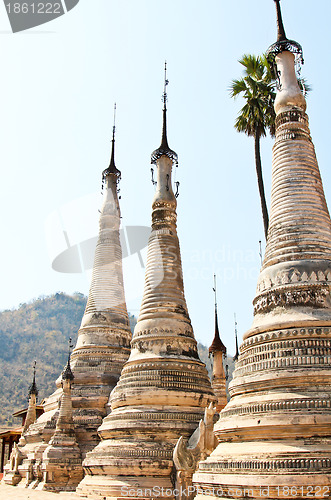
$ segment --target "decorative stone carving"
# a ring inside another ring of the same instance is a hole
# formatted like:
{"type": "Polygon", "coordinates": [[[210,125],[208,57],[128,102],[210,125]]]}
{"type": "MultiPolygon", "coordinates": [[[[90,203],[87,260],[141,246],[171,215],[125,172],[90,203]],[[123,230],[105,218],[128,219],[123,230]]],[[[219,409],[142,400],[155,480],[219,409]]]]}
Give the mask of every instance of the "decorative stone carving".
{"type": "Polygon", "coordinates": [[[176,445],[173,454],[173,458],[177,473],[176,478],[176,489],[179,493],[178,500],[186,499],[191,500],[194,498],[195,494],[192,484],[192,477],[197,468],[198,462],[205,459],[216,447],[217,441],[213,431],[214,423],[214,418],[216,411],[211,402],[209,407],[205,409],[204,419],[199,421],[199,426],[187,441],[181,436],[176,445]]]}
{"type": "Polygon", "coordinates": [[[17,443],[14,443],[13,448],[11,452],[8,464],[4,467],[4,478],[3,480],[5,484],[9,484],[15,486],[20,482],[22,478],[20,474],[18,469],[23,460],[24,456],[21,452],[19,448],[17,443]]]}
{"type": "Polygon", "coordinates": [[[253,300],[254,308],[254,314],[270,311],[276,307],[297,306],[303,305],[313,307],[327,307],[326,299],[330,294],[330,286],[317,286],[311,287],[303,287],[300,289],[294,289],[282,288],[274,289],[264,294],[259,295],[253,300]]]}

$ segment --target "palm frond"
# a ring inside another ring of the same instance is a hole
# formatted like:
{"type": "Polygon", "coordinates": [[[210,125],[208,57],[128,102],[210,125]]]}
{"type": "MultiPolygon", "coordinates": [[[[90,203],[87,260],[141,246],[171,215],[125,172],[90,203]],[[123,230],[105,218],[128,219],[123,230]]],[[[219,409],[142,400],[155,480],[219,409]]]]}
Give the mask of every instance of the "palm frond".
{"type": "Polygon", "coordinates": [[[247,89],[247,86],[245,81],[243,78],[239,80],[232,80],[229,90],[230,91],[230,95],[231,97],[235,97],[240,94],[243,93],[245,93],[247,89]]]}

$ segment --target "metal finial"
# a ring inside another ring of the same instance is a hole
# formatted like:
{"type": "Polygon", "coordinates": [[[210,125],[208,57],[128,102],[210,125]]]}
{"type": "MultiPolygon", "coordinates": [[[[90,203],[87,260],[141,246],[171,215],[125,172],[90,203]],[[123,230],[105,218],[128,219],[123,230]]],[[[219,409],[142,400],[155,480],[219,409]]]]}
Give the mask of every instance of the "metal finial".
{"type": "Polygon", "coordinates": [[[277,41],[268,48],[266,55],[270,65],[273,67],[275,75],[277,76],[277,68],[275,62],[275,57],[279,54],[285,51],[291,51],[295,56],[298,67],[303,63],[303,53],[302,48],[300,44],[293,40],[289,40],[286,36],[282,16],[280,5],[280,0],[274,0],[276,5],[277,19],[277,41]]]}
{"type": "Polygon", "coordinates": [[[163,94],[162,99],[164,106],[164,108],[162,109],[166,110],[167,94],[167,90],[166,88],[169,83],[169,81],[167,78],[167,63],[165,60],[164,75],[164,90],[163,94]]]}
{"type": "Polygon", "coordinates": [[[116,116],[116,103],[114,103],[114,115],[113,126],[112,141],[112,145],[111,158],[109,168],[113,168],[112,169],[116,168],[115,165],[114,154],[115,138],[115,134],[116,126],[115,128],[116,116]]]}
{"type": "Polygon", "coordinates": [[[217,296],[216,281],[216,275],[214,272],[214,285],[213,289],[215,298],[215,310],[217,310],[217,296]]]}
{"type": "Polygon", "coordinates": [[[280,0],[274,0],[276,4],[277,20],[277,27],[278,31],[277,40],[278,42],[287,40],[287,39],[282,18],[282,16],[280,4],[280,0]]]}
{"type": "Polygon", "coordinates": [[[156,164],[158,159],[165,155],[173,161],[177,167],[178,163],[178,155],[172,150],[169,147],[167,139],[167,109],[166,105],[167,99],[167,95],[166,88],[170,81],[167,78],[167,63],[165,60],[164,79],[164,91],[162,96],[163,106],[163,119],[162,138],[160,147],[154,151],[151,156],[151,163],[156,164]]]}
{"type": "Polygon", "coordinates": [[[111,160],[110,161],[109,167],[103,171],[102,176],[102,189],[104,184],[106,176],[110,174],[111,174],[115,175],[117,183],[120,180],[121,176],[121,172],[116,168],[115,163],[115,135],[116,125],[115,127],[116,119],[116,103],[114,103],[114,111],[112,138],[111,160]]]}
{"type": "Polygon", "coordinates": [[[238,339],[237,332],[237,328],[236,313],[234,313],[234,324],[235,334],[236,352],[234,358],[233,356],[233,361],[235,361],[237,360],[239,356],[238,339]]]}
{"type": "Polygon", "coordinates": [[[114,114],[113,129],[113,141],[115,138],[115,132],[116,116],[116,101],[114,104],[114,114]]]}

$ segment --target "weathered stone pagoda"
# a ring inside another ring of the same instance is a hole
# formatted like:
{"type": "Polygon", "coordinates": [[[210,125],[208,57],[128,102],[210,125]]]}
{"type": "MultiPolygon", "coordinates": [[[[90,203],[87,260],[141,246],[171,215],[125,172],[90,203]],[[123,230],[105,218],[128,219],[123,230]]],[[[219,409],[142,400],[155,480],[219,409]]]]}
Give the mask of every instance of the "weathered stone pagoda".
{"type": "Polygon", "coordinates": [[[138,321],[133,335],[131,354],[123,369],[119,382],[110,395],[111,412],[104,420],[99,430],[101,442],[92,452],[88,453],[83,463],[86,475],[77,490],[79,494],[111,498],[131,497],[163,497],[172,498],[175,481],[173,451],[179,437],[188,438],[198,426],[206,407],[215,400],[205,365],[200,361],[184,294],[180,250],[176,227],[176,198],[173,191],[171,178],[173,165],[177,163],[177,154],[169,148],[167,138],[166,86],[168,82],[165,77],[162,144],[152,155],[152,164],[156,165],[157,185],[152,207],[152,230],[149,241],[144,293],[138,321]]]}
{"type": "MultiPolygon", "coordinates": [[[[110,393],[118,381],[124,362],[129,358],[131,334],[124,293],[122,267],[122,255],[119,232],[120,222],[120,210],[118,198],[118,183],[121,175],[115,164],[115,125],[113,131],[111,159],[109,166],[102,174],[104,203],[101,210],[99,236],[96,248],[92,279],[87,305],[78,334],[77,343],[71,355],[71,366],[75,381],[72,391],[73,416],[78,444],[83,458],[99,441],[97,430],[107,413],[106,407],[110,393]]],[[[63,389],[61,376],[57,381],[57,389],[46,401],[44,405],[45,412],[24,434],[24,446],[19,448],[23,458],[20,467],[21,481],[20,486],[36,486],[36,482],[42,481],[42,458],[46,447],[55,431],[63,389]]]]}
{"type": "Polygon", "coordinates": [[[270,498],[331,498],[331,299],[330,295],[331,273],[331,223],[315,153],[309,130],[305,99],[299,88],[295,71],[295,58],[302,58],[302,50],[299,44],[286,38],[281,16],[279,0],[275,0],[278,14],[278,40],[268,51],[270,59],[274,61],[279,79],[279,90],[275,101],[276,121],[276,138],[273,150],[271,213],[265,257],[259,278],[254,303],[254,319],[252,327],[245,335],[230,388],[231,400],[221,413],[214,430],[219,444],[209,458],[202,462],[192,480],[199,489],[198,498],[270,498]]]}

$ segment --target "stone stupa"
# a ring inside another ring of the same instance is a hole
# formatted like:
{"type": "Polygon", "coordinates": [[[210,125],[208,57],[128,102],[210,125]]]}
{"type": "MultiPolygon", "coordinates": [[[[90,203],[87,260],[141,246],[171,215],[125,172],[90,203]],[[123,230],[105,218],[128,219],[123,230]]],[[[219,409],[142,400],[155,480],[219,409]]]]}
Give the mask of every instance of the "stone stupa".
{"type": "MultiPolygon", "coordinates": [[[[130,353],[131,333],[124,292],[122,266],[122,253],[120,241],[120,210],[118,196],[118,184],[121,174],[115,165],[115,124],[113,130],[111,160],[108,168],[102,172],[104,202],[101,210],[99,226],[99,237],[96,246],[92,279],[87,304],[78,334],[77,342],[71,356],[71,368],[76,380],[71,394],[76,437],[83,458],[100,441],[97,430],[107,413],[107,405],[110,393],[118,381],[122,368],[130,353]]],[[[44,403],[45,412],[27,430],[24,435],[24,446],[19,446],[22,458],[22,463],[19,468],[22,480],[19,485],[35,487],[38,482],[42,480],[42,458],[46,447],[55,431],[63,389],[61,375],[56,382],[58,388],[44,403]]]]}
{"type": "Polygon", "coordinates": [[[80,449],[77,442],[76,435],[75,426],[73,418],[71,392],[74,379],[70,364],[70,349],[71,345],[69,342],[69,351],[68,362],[66,367],[62,374],[62,394],[60,404],[59,414],[57,419],[55,431],[43,453],[41,467],[42,481],[39,482],[37,489],[57,492],[62,491],[73,491],[77,486],[83,477],[82,457],[80,449]]]}
{"type": "Polygon", "coordinates": [[[166,86],[168,82],[165,76],[162,144],[152,155],[152,164],[156,165],[157,184],[152,206],[152,230],[149,241],[144,293],[140,312],[131,345],[131,354],[123,369],[119,382],[110,395],[111,412],[104,420],[99,430],[101,442],[84,460],[85,477],[76,491],[83,495],[113,498],[129,497],[134,498],[165,497],[172,500],[176,476],[173,460],[173,450],[180,436],[189,437],[198,426],[199,422],[204,416],[205,408],[215,400],[205,365],[200,361],[184,294],[180,250],[176,227],[176,199],[172,187],[172,166],[177,163],[177,154],[169,148],[167,138],[166,86]]]}
{"type": "Polygon", "coordinates": [[[252,327],[244,336],[230,389],[231,400],[221,413],[214,430],[219,443],[210,457],[201,463],[192,480],[199,491],[197,499],[227,498],[279,499],[331,498],[331,295],[331,223],[314,148],[309,130],[305,99],[299,88],[295,71],[295,58],[302,59],[302,50],[299,44],[286,38],[281,16],[279,0],[275,0],[278,14],[278,40],[268,51],[270,60],[274,62],[279,80],[279,89],[275,100],[276,122],[276,137],[273,149],[271,213],[265,257],[258,281],[254,305],[254,319],[252,327]]]}
{"type": "Polygon", "coordinates": [[[14,485],[14,486],[20,482],[22,478],[19,467],[23,459],[23,455],[20,450],[26,444],[25,437],[24,437],[29,427],[36,421],[37,415],[36,408],[38,395],[38,391],[36,383],[36,361],[34,361],[33,370],[33,381],[29,388],[28,397],[28,407],[27,412],[22,430],[20,439],[18,443],[15,443],[10,455],[10,459],[4,468],[4,472],[3,481],[5,484],[14,485]]]}

